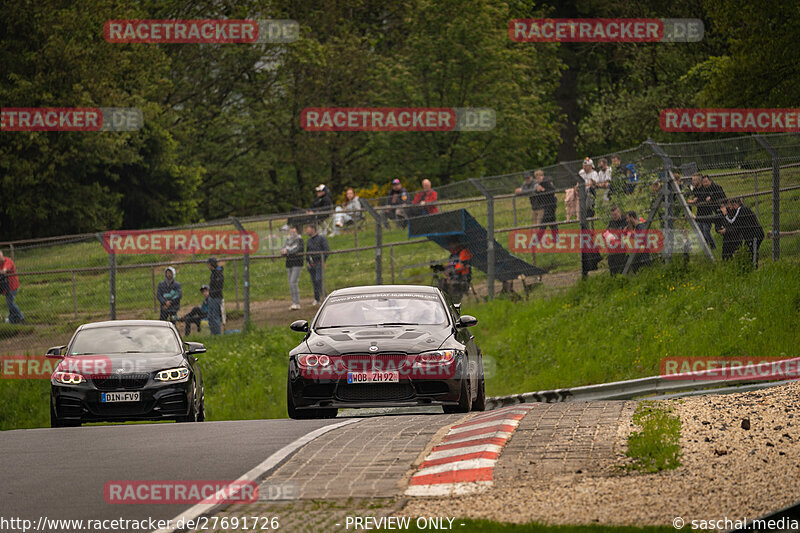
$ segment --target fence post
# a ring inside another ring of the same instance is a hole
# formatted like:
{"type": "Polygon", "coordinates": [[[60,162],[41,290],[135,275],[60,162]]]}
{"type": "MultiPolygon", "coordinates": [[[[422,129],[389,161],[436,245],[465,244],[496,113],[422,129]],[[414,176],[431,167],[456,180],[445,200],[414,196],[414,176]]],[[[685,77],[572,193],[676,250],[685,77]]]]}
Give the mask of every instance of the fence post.
{"type": "MultiPolygon", "coordinates": [[[[589,229],[587,218],[587,200],[588,198],[584,181],[579,174],[573,171],[564,161],[559,164],[564,168],[566,172],[576,180],[575,182],[578,187],[579,211],[579,224],[581,237],[580,242],[583,242],[582,238],[583,232],[589,229]]],[[[588,275],[587,264],[582,244],[580,250],[581,276],[585,279],[588,275]]]]}
{"type": "MultiPolygon", "coordinates": [[[[110,316],[110,320],[116,320],[116,258],[112,248],[108,247],[109,259],[109,294],[110,316]]],[[[103,233],[96,233],[95,236],[105,248],[103,237],[103,233]]]]}
{"type": "Polygon", "coordinates": [[[72,284],[73,300],[73,304],[74,318],[78,318],[77,311],[77,299],[76,288],[75,273],[76,272],[72,271],[72,284]]]}
{"type": "Polygon", "coordinates": [[[154,312],[158,312],[157,289],[155,278],[155,268],[151,266],[151,281],[153,297],[154,312]]]}
{"type": "Polygon", "coordinates": [[[394,250],[394,246],[392,243],[390,246],[390,252],[391,274],[391,279],[393,286],[395,283],[395,271],[394,250]]]}
{"type": "Polygon", "coordinates": [[[239,288],[238,269],[235,257],[232,261],[233,265],[234,280],[235,288],[235,303],[237,311],[240,307],[239,302],[239,288]]]}
{"type": "Polygon", "coordinates": [[[513,226],[517,228],[517,215],[516,200],[516,196],[513,196],[512,199],[513,220],[513,226]]]}
{"type": "Polygon", "coordinates": [[[109,281],[110,295],[109,299],[110,307],[110,320],[116,320],[116,265],[117,267],[116,259],[116,255],[113,251],[109,253],[109,260],[110,264],[109,269],[109,281]]]}
{"type": "MultiPolygon", "coordinates": [[[[249,328],[250,318],[250,275],[250,257],[249,250],[244,250],[243,269],[243,294],[244,316],[244,326],[243,328],[246,332],[249,328]]],[[[231,216],[231,221],[238,231],[242,233],[246,233],[246,230],[237,218],[231,216]]]]}
{"type": "MultiPolygon", "coordinates": [[[[580,241],[583,244],[583,236],[585,232],[589,230],[587,218],[587,203],[588,195],[585,184],[578,180],[579,213],[580,241]]],[[[588,275],[586,256],[583,245],[581,244],[580,249],[581,277],[585,279],[588,275]]]]}
{"type": "Polygon", "coordinates": [[[778,153],[774,149],[761,135],[754,135],[755,139],[771,157],[772,161],[772,193],[773,199],[772,205],[773,261],[778,261],[780,254],[780,165],[778,153]]]}
{"type": "Polygon", "coordinates": [[[382,215],[375,210],[368,201],[361,199],[362,204],[374,219],[376,226],[376,248],[375,252],[376,264],[376,284],[381,286],[382,282],[382,228],[383,230],[382,221],[382,215]]]}
{"type": "Polygon", "coordinates": [[[494,297],[495,267],[495,250],[494,245],[495,241],[494,232],[494,198],[490,191],[484,187],[482,183],[477,178],[469,178],[470,183],[481,193],[487,198],[487,269],[488,297],[491,301],[494,297]]]}
{"type": "Polygon", "coordinates": [[[16,262],[15,253],[15,251],[13,243],[10,243],[9,245],[10,253],[12,261],[16,262]]]}

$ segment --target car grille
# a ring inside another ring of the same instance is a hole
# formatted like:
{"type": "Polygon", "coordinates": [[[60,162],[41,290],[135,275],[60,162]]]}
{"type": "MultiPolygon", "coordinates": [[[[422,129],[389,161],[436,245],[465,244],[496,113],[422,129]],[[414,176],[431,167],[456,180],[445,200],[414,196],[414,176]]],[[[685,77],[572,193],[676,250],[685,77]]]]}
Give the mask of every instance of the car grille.
{"type": "Polygon", "coordinates": [[[92,378],[92,383],[97,389],[107,391],[125,389],[139,389],[144,387],[147,383],[149,379],[149,374],[112,374],[101,378],[92,378]]]}
{"type": "Polygon", "coordinates": [[[408,399],[414,397],[414,389],[409,383],[376,383],[374,384],[343,384],[338,387],[337,392],[337,399],[344,401],[391,401],[408,399]]]}
{"type": "Polygon", "coordinates": [[[401,354],[346,354],[341,356],[346,368],[351,371],[372,371],[401,370],[410,366],[413,362],[412,356],[401,354]]]}

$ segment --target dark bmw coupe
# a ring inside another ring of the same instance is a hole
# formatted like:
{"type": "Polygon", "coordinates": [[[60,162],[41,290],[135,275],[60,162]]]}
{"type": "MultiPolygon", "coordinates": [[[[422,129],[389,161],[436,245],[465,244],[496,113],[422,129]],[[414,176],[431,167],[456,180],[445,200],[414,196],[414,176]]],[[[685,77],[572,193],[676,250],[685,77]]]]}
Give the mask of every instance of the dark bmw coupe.
{"type": "Polygon", "coordinates": [[[205,417],[203,384],[201,372],[195,356],[206,351],[202,343],[182,342],[174,325],[170,322],[149,320],[121,320],[84,324],[78,328],[67,346],[54,347],[48,350],[47,357],[61,359],[51,377],[51,397],[50,401],[51,427],[78,426],[85,422],[143,420],[204,421],[205,417]]]}
{"type": "Polygon", "coordinates": [[[441,405],[445,413],[485,410],[485,390],[481,352],[468,328],[477,324],[475,317],[459,314],[460,306],[454,306],[445,294],[435,287],[391,285],[355,287],[337,290],[327,297],[310,325],[305,319],[291,323],[291,329],[306,333],[304,340],[290,352],[287,389],[287,405],[289,417],[298,419],[335,417],[339,408],[421,406],[441,405]]]}

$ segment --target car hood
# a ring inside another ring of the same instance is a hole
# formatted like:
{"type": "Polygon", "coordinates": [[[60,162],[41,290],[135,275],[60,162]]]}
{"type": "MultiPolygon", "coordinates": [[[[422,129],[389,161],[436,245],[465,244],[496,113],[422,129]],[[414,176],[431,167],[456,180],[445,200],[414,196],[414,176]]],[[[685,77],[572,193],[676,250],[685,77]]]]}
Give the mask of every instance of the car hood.
{"type": "Polygon", "coordinates": [[[129,354],[67,356],[61,362],[56,370],[71,369],[83,373],[94,374],[115,373],[149,373],[182,365],[185,360],[182,354],[166,353],[131,353],[129,354]]]}
{"type": "Polygon", "coordinates": [[[311,353],[333,355],[364,353],[417,353],[439,349],[453,333],[451,326],[403,326],[401,327],[383,327],[345,328],[325,329],[311,332],[305,342],[293,350],[292,354],[304,352],[311,353]],[[369,350],[372,345],[378,347],[373,351],[369,350]]]}

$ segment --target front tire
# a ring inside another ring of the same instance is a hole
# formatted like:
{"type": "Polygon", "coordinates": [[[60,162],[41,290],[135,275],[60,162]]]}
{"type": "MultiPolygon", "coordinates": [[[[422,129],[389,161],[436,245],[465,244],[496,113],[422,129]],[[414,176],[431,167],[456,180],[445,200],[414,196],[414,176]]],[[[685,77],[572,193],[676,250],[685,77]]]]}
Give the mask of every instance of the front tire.
{"type": "Polygon", "coordinates": [[[50,420],[51,428],[66,427],[81,427],[81,421],[67,420],[62,420],[58,418],[51,404],[50,411],[50,420]]]}
{"type": "Polygon", "coordinates": [[[453,406],[449,405],[443,406],[443,412],[447,414],[460,413],[468,413],[472,408],[472,403],[471,390],[469,378],[465,378],[461,380],[461,390],[458,404],[453,406]]]}

